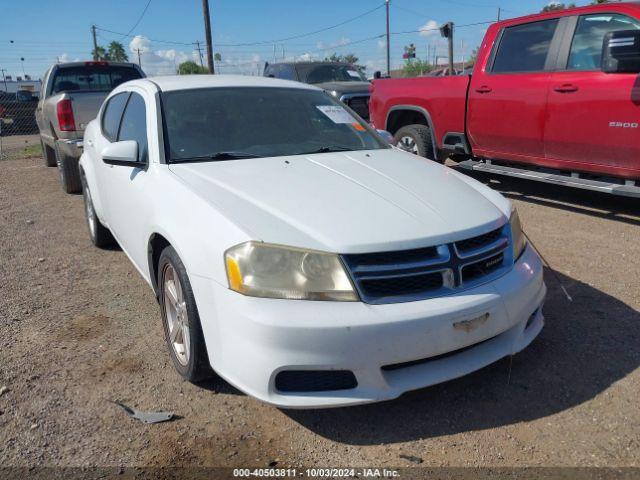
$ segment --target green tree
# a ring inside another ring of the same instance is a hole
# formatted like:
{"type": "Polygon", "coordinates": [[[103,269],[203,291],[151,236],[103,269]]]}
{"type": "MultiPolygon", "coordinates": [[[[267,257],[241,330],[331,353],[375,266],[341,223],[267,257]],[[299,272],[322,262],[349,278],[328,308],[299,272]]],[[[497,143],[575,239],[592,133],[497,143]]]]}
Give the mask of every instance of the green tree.
{"type": "Polygon", "coordinates": [[[186,61],[181,63],[178,67],[178,74],[182,75],[195,74],[204,74],[208,73],[208,69],[199,65],[193,61],[186,61]]]}
{"type": "Polygon", "coordinates": [[[92,49],[92,55],[94,59],[101,61],[105,61],[109,59],[108,54],[105,49],[105,48],[101,46],[97,46],[93,51],[92,49]]]}
{"type": "Polygon", "coordinates": [[[127,55],[123,45],[119,42],[113,41],[109,44],[108,49],[107,56],[109,60],[119,62],[124,62],[128,61],[128,55],[127,55]]]}
{"type": "Polygon", "coordinates": [[[573,3],[571,3],[567,5],[563,3],[555,2],[554,3],[550,3],[544,7],[541,11],[542,12],[548,12],[566,9],[567,8],[574,8],[577,6],[573,3]]]}
{"type": "Polygon", "coordinates": [[[416,77],[424,74],[429,72],[433,70],[433,66],[428,62],[424,60],[418,59],[411,59],[411,61],[406,59],[402,71],[402,77],[416,77]]]}
{"type": "Polygon", "coordinates": [[[351,53],[345,55],[341,55],[334,53],[330,56],[325,58],[324,60],[333,62],[346,63],[357,66],[359,59],[355,54],[351,53]]]}
{"type": "Polygon", "coordinates": [[[475,64],[477,60],[478,50],[479,52],[479,47],[475,47],[472,52],[470,56],[467,61],[467,64],[470,66],[475,64]]]}

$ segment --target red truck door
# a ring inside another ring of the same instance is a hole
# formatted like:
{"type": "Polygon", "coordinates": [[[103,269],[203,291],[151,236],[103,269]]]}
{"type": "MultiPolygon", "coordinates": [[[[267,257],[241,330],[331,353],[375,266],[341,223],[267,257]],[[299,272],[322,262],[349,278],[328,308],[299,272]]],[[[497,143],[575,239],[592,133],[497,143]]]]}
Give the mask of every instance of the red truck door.
{"type": "Polygon", "coordinates": [[[550,76],[547,119],[545,130],[545,155],[548,160],[557,161],[557,168],[579,168],[588,170],[631,175],[630,169],[640,170],[640,78],[638,74],[620,73],[605,73],[600,70],[604,34],[613,31],[640,29],[640,21],[623,14],[600,13],[572,17],[571,31],[575,28],[573,36],[567,36],[558,58],[559,70],[550,76]]]}
{"type": "Polygon", "coordinates": [[[496,43],[491,53],[485,53],[483,68],[476,68],[472,77],[468,100],[468,131],[474,152],[479,155],[527,162],[544,156],[543,140],[550,70],[554,65],[561,38],[559,25],[564,25],[565,20],[556,18],[503,27],[497,34],[496,43]]]}

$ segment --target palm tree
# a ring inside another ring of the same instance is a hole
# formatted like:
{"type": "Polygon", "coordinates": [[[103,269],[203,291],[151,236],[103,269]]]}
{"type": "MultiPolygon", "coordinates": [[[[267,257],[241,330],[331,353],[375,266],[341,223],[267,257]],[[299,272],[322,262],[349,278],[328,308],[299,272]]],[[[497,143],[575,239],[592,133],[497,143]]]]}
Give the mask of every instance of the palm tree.
{"type": "Polygon", "coordinates": [[[128,61],[128,56],[122,44],[116,41],[112,41],[108,47],[108,51],[107,56],[109,60],[117,62],[124,62],[128,61]]]}
{"type": "Polygon", "coordinates": [[[101,46],[97,46],[92,52],[92,55],[95,60],[97,60],[101,61],[108,60],[108,54],[105,49],[101,46]]]}

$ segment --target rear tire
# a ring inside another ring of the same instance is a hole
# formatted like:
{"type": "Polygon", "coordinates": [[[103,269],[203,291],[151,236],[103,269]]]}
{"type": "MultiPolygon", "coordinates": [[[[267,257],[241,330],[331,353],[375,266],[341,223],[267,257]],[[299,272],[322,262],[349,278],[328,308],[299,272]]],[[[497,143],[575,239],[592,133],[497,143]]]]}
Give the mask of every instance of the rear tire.
{"type": "Polygon", "coordinates": [[[45,144],[41,138],[40,142],[43,153],[43,157],[46,167],[56,167],[57,163],[55,151],[50,147],[45,144]]]}
{"type": "Polygon", "coordinates": [[[438,160],[434,151],[431,131],[428,126],[417,124],[401,127],[394,136],[394,145],[401,149],[421,156],[433,160],[438,160]]]}
{"type": "Polygon", "coordinates": [[[82,187],[84,199],[85,212],[90,238],[94,245],[99,248],[105,248],[114,245],[116,242],[109,229],[102,224],[96,214],[91,195],[84,176],[82,176],[82,187]]]}
{"type": "Polygon", "coordinates": [[[78,163],[79,159],[67,155],[61,152],[57,144],[55,145],[55,155],[58,167],[60,179],[63,189],[67,193],[72,194],[81,192],[82,188],[78,163]]]}
{"type": "Polygon", "coordinates": [[[175,368],[184,379],[191,382],[197,382],[211,377],[215,374],[211,368],[195,300],[185,267],[173,247],[167,246],[160,255],[158,267],[158,280],[159,296],[165,337],[175,368]]]}

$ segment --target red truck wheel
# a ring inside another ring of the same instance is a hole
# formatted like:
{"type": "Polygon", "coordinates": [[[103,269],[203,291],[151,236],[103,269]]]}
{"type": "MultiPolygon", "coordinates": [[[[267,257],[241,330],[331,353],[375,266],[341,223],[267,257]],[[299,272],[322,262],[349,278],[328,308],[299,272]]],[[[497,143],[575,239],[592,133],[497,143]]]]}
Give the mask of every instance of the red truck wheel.
{"type": "Polygon", "coordinates": [[[434,153],[431,131],[427,126],[418,124],[404,126],[398,130],[394,136],[394,144],[401,149],[432,160],[436,160],[436,157],[434,153]]]}

